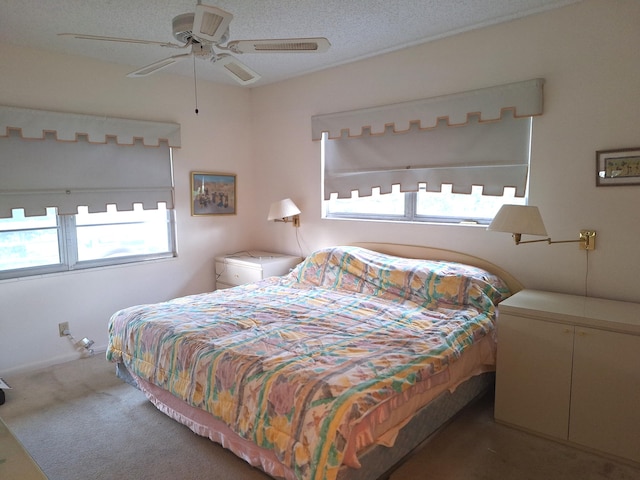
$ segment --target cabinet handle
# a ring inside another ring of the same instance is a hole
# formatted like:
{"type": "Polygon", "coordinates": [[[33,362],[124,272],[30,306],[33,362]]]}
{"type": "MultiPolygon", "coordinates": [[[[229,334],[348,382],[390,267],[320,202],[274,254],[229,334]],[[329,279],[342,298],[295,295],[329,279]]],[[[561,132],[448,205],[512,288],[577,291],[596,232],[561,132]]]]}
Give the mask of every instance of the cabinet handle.
{"type": "Polygon", "coordinates": [[[563,333],[567,334],[572,332],[572,330],[567,328],[566,327],[563,331],[563,333]]]}
{"type": "Polygon", "coordinates": [[[586,336],[588,334],[584,331],[578,331],[578,335],[582,336],[586,336]]]}

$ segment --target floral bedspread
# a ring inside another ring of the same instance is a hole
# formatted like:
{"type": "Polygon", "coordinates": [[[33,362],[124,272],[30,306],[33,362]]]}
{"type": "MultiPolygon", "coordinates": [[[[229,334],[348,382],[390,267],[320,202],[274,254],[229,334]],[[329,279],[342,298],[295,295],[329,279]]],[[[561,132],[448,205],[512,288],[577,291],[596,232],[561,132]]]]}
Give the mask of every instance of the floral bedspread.
{"type": "Polygon", "coordinates": [[[109,322],[108,360],[123,361],[133,373],[220,419],[242,437],[270,450],[300,478],[330,480],[336,477],[351,429],[371,408],[448,367],[469,345],[494,331],[495,305],[510,294],[502,280],[481,270],[452,263],[401,259],[354,247],[335,247],[314,252],[288,275],[225,290],[185,297],[162,303],[131,307],[115,313],[109,322]]]}

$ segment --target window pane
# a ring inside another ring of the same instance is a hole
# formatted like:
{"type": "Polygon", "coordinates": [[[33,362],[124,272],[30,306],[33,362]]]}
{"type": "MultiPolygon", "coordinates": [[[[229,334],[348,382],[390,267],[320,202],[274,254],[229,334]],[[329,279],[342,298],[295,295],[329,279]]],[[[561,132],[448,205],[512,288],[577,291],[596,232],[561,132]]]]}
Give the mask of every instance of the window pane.
{"type": "Polygon", "coordinates": [[[354,193],[350,199],[337,199],[333,197],[325,203],[327,207],[326,214],[327,218],[340,217],[402,221],[434,222],[449,223],[472,222],[481,224],[488,223],[492,219],[503,204],[525,204],[525,197],[515,197],[515,188],[506,188],[503,196],[494,196],[482,195],[482,187],[472,187],[472,194],[453,194],[451,185],[442,185],[442,192],[427,192],[425,184],[420,184],[418,193],[400,193],[399,188],[390,194],[380,194],[377,188],[370,197],[359,197],[354,193]]]}
{"type": "Polygon", "coordinates": [[[482,195],[482,186],[473,186],[471,194],[453,194],[451,185],[442,185],[442,192],[427,192],[425,186],[420,186],[417,196],[416,214],[420,216],[441,217],[453,217],[466,220],[492,219],[503,204],[525,204],[525,197],[515,197],[515,188],[505,188],[504,196],[488,196],[482,195]]]}
{"type": "Polygon", "coordinates": [[[58,229],[56,212],[55,208],[47,208],[47,215],[25,217],[22,209],[13,210],[12,218],[0,219],[0,270],[8,270],[49,265],[55,265],[60,263],[60,257],[58,241],[58,229]]]}
{"type": "Polygon", "coordinates": [[[157,210],[143,210],[141,205],[136,204],[133,211],[117,212],[114,206],[109,205],[107,212],[95,213],[88,213],[86,208],[81,208],[76,216],[78,255],[78,261],[96,260],[127,256],[153,254],[170,252],[169,231],[169,219],[165,204],[160,206],[157,210]]]}
{"type": "Polygon", "coordinates": [[[345,199],[339,199],[334,196],[327,202],[327,214],[352,214],[377,215],[404,215],[405,205],[405,194],[399,191],[399,186],[393,185],[391,193],[385,194],[380,194],[380,189],[376,188],[372,189],[372,196],[367,196],[359,197],[357,192],[353,192],[351,198],[345,199]]]}

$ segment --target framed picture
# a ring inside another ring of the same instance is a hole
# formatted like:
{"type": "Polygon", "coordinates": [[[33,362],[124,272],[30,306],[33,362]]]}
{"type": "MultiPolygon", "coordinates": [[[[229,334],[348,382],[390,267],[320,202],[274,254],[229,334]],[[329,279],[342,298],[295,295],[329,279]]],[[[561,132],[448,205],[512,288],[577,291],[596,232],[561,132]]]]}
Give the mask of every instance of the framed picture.
{"type": "Polygon", "coordinates": [[[192,216],[209,215],[231,215],[236,214],[236,175],[202,172],[191,172],[191,210],[192,216]]]}
{"type": "Polygon", "coordinates": [[[611,150],[596,151],[596,186],[640,185],[640,147],[611,150]]]}

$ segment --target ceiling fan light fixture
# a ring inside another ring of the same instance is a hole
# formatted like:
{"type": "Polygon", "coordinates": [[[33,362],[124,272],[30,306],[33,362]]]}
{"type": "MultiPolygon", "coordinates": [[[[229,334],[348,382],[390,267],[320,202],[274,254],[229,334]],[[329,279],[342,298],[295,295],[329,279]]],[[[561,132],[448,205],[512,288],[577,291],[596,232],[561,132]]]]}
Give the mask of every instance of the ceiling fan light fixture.
{"type": "Polygon", "coordinates": [[[232,14],[216,7],[199,4],[196,7],[193,24],[193,35],[198,38],[204,39],[212,42],[216,44],[221,42],[227,31],[230,23],[233,18],[232,14]]]}

